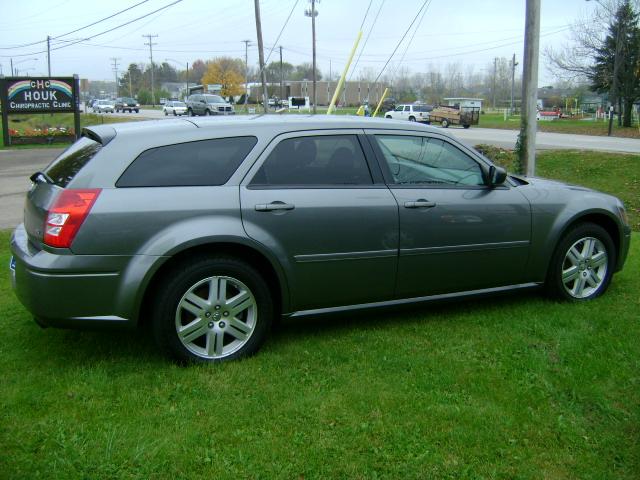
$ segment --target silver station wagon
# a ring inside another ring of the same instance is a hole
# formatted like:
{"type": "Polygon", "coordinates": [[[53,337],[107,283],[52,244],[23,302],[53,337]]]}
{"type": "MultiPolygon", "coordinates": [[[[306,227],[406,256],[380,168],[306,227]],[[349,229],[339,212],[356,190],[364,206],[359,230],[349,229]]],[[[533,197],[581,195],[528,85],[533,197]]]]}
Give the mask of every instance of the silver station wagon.
{"type": "Polygon", "coordinates": [[[25,206],[24,223],[16,228],[11,241],[14,291],[41,326],[72,327],[149,325],[160,347],[182,361],[220,361],[253,354],[263,342],[276,315],[295,316],[463,297],[539,287],[558,298],[574,301],[590,300],[606,291],[614,273],[623,267],[630,243],[630,230],[623,204],[615,197],[584,188],[541,179],[512,176],[443,131],[415,123],[343,116],[259,116],[240,118],[181,119],[95,126],[84,130],[84,136],[41,172],[34,173],[25,206]]]}

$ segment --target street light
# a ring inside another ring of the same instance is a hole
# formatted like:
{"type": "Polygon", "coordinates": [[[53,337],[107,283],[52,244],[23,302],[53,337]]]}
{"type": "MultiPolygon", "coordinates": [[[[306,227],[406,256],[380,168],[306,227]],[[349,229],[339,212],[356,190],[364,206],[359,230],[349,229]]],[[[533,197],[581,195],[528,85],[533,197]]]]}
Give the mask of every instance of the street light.
{"type": "Polygon", "coordinates": [[[24,63],[28,61],[36,61],[39,59],[36,57],[32,57],[34,58],[30,58],[24,59],[14,63],[12,58],[10,58],[11,71],[11,75],[13,76],[17,76],[17,70],[14,70],[14,65],[18,65],[22,63],[24,63]]]}
{"type": "MultiPolygon", "coordinates": [[[[189,94],[189,64],[190,63],[186,62],[186,87],[187,97],[189,94]]],[[[166,58],[165,61],[170,61],[182,66],[185,66],[185,64],[181,62],[174,59],[166,58]]]]}

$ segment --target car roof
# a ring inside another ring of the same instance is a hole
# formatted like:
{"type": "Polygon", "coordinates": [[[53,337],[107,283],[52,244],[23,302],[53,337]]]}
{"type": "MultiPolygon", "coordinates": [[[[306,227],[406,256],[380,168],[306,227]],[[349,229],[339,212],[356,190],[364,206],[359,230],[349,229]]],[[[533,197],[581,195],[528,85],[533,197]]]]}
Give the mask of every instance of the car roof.
{"type": "Polygon", "coordinates": [[[212,132],[217,138],[227,134],[235,136],[240,132],[252,132],[266,134],[273,136],[289,132],[316,130],[355,129],[376,129],[438,133],[444,136],[450,136],[441,129],[413,122],[402,121],[380,118],[364,117],[349,115],[312,115],[308,114],[262,115],[239,116],[191,117],[187,119],[167,119],[120,123],[92,126],[86,128],[92,138],[101,138],[105,144],[117,135],[128,136],[151,135],[155,138],[161,138],[158,134],[181,131],[185,133],[188,131],[204,133],[212,132]]]}

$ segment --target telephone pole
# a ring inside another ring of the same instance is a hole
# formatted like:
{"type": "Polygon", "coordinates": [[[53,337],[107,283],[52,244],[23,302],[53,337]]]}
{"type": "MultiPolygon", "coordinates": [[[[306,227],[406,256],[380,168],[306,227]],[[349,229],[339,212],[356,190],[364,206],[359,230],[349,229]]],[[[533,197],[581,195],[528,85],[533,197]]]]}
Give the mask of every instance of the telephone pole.
{"type": "Polygon", "coordinates": [[[260,12],[259,0],[254,0],[255,14],[257,34],[258,45],[259,55],[259,62],[261,74],[261,78],[263,89],[263,108],[265,113],[267,113],[268,105],[268,96],[266,80],[266,75],[264,61],[264,57],[261,25],[260,12]]]}
{"type": "Polygon", "coordinates": [[[492,92],[493,100],[492,104],[494,111],[496,107],[496,90],[497,70],[497,57],[494,57],[494,66],[493,81],[493,85],[492,92]]]}
{"type": "Polygon", "coordinates": [[[117,98],[118,96],[118,62],[119,58],[113,57],[109,58],[112,62],[112,67],[114,71],[115,75],[115,92],[117,98]]]}
{"type": "Polygon", "coordinates": [[[280,94],[281,104],[284,97],[284,90],[283,73],[283,69],[282,50],[283,48],[280,44],[279,48],[280,54],[280,94]]]}
{"type": "Polygon", "coordinates": [[[157,33],[156,35],[146,34],[141,36],[148,39],[148,43],[145,43],[145,45],[148,45],[150,50],[151,74],[151,89],[152,105],[155,106],[154,80],[154,69],[153,56],[152,47],[158,43],[153,43],[152,38],[156,38],[158,37],[157,33]]]}
{"type": "Polygon", "coordinates": [[[515,72],[515,67],[520,64],[516,62],[516,56],[514,52],[512,59],[511,65],[512,71],[511,94],[510,103],[510,115],[513,115],[514,107],[514,94],[515,72]]]}
{"type": "Polygon", "coordinates": [[[309,0],[311,4],[311,9],[305,10],[305,16],[311,17],[312,23],[312,55],[313,59],[312,76],[312,81],[313,89],[312,93],[313,97],[313,113],[316,114],[317,112],[316,106],[317,102],[317,87],[316,64],[316,46],[315,23],[315,19],[318,14],[317,10],[315,8],[315,3],[320,1],[318,0],[309,0]]]}
{"type": "Polygon", "coordinates": [[[50,36],[47,36],[47,54],[48,72],[48,76],[51,77],[51,70],[50,51],[50,36]]]}
{"type": "Polygon", "coordinates": [[[247,111],[247,107],[249,91],[248,86],[248,47],[251,42],[249,41],[251,40],[244,40],[241,42],[245,43],[245,88],[244,105],[245,111],[247,111]]]}
{"type": "Polygon", "coordinates": [[[540,18],[540,0],[526,0],[526,12],[525,35],[523,62],[523,81],[520,138],[519,160],[522,172],[529,176],[535,175],[535,148],[537,124],[536,116],[537,110],[537,97],[538,75],[540,18]]]}

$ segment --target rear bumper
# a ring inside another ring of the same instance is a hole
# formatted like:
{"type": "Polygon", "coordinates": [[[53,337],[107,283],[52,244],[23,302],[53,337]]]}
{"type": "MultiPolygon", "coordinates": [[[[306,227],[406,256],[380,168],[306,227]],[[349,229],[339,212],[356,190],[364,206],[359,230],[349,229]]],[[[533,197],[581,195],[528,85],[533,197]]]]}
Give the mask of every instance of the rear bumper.
{"type": "Polygon", "coordinates": [[[121,298],[121,273],[132,257],[74,255],[67,251],[56,253],[43,250],[38,250],[29,243],[24,227],[20,225],[14,232],[11,239],[12,263],[12,283],[16,296],[41,326],[65,327],[134,326],[136,322],[124,312],[131,309],[124,308],[121,298]]]}

